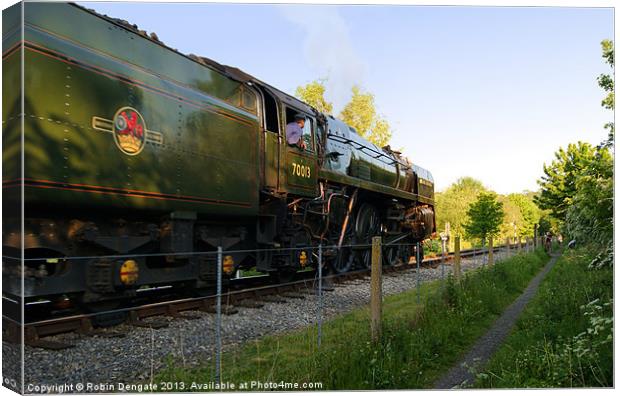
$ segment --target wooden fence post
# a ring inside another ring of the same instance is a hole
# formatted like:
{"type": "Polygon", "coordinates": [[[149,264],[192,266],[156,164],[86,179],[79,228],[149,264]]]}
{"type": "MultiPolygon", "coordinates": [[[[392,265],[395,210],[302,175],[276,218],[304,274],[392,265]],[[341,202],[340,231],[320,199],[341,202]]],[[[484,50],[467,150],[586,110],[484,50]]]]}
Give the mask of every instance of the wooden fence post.
{"type": "Polygon", "coordinates": [[[458,282],[460,281],[461,273],[461,267],[460,246],[460,236],[456,235],[454,239],[454,260],[453,271],[455,278],[458,282]]]}
{"type": "Polygon", "coordinates": [[[379,342],[381,335],[382,297],[382,283],[381,242],[381,237],[372,237],[372,251],[371,274],[371,334],[373,342],[379,342]]]}
{"type": "Polygon", "coordinates": [[[493,251],[493,237],[491,236],[489,237],[488,256],[488,266],[492,266],[494,264],[493,251]]]}

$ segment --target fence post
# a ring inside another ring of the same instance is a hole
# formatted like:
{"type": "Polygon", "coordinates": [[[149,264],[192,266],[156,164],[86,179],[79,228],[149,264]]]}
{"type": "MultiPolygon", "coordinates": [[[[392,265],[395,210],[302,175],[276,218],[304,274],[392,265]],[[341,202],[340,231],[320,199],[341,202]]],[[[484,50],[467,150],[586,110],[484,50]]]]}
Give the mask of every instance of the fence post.
{"type": "Polygon", "coordinates": [[[442,237],[442,252],[441,271],[441,275],[442,281],[444,280],[445,276],[445,270],[446,250],[446,238],[442,237]]]}
{"type": "Polygon", "coordinates": [[[456,235],[454,239],[454,266],[453,271],[457,282],[460,281],[461,271],[461,267],[460,246],[460,236],[456,235]]]}
{"type": "Polygon", "coordinates": [[[422,259],[421,250],[421,243],[417,241],[416,246],[416,288],[417,300],[417,304],[420,304],[420,264],[422,259]]]}
{"type": "Polygon", "coordinates": [[[506,244],[506,255],[509,256],[510,256],[510,239],[508,236],[505,240],[506,244]]]}
{"type": "Polygon", "coordinates": [[[381,284],[382,269],[381,256],[381,237],[377,236],[372,238],[372,251],[371,274],[371,333],[373,342],[379,341],[381,336],[382,285],[381,284]]]}
{"type": "Polygon", "coordinates": [[[217,252],[217,284],[216,307],[216,367],[215,369],[216,383],[221,383],[221,351],[222,347],[221,332],[221,306],[222,284],[222,247],[218,245],[217,252]]]}
{"type": "Polygon", "coordinates": [[[317,339],[318,347],[322,346],[321,345],[322,331],[322,274],[322,244],[319,244],[318,251],[318,299],[317,326],[318,330],[317,339]]]}
{"type": "Polygon", "coordinates": [[[493,251],[493,238],[491,235],[489,238],[489,245],[488,262],[488,266],[492,266],[494,264],[493,251]]]}
{"type": "Polygon", "coordinates": [[[475,266],[476,262],[476,249],[475,242],[473,242],[471,243],[473,251],[472,260],[475,266]]]}

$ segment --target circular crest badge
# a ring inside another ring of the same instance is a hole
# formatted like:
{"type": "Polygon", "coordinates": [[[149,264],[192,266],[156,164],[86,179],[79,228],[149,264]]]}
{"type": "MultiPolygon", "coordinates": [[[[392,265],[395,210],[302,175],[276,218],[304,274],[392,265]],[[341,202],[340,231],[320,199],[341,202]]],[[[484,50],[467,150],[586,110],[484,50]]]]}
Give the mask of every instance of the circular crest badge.
{"type": "Polygon", "coordinates": [[[115,142],[118,148],[124,153],[128,155],[138,155],[143,149],[146,142],[146,126],[143,117],[136,109],[129,107],[123,107],[116,112],[113,119],[113,133],[115,142]]]}

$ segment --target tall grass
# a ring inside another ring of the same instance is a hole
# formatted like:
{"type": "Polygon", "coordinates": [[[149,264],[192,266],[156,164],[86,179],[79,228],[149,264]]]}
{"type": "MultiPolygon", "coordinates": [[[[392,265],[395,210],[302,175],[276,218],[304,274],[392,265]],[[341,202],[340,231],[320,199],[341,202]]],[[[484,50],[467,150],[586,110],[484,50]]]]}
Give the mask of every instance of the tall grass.
{"type": "Polygon", "coordinates": [[[566,252],[543,282],[537,294],[528,306],[519,320],[516,328],[483,372],[478,375],[476,387],[492,388],[505,387],[604,387],[613,385],[613,344],[612,340],[613,312],[613,269],[608,266],[599,268],[589,268],[589,264],[598,251],[592,247],[566,252]]]}
{"type": "MultiPolygon", "coordinates": [[[[288,334],[269,336],[226,353],[223,358],[222,380],[238,383],[248,381],[275,382],[281,381],[298,382],[322,382],[324,389],[346,390],[351,389],[408,389],[429,387],[448,368],[453,365],[504,309],[520,293],[549,258],[541,249],[533,253],[517,255],[495,265],[467,273],[459,284],[452,279],[424,284],[421,289],[422,299],[418,305],[415,290],[388,297],[384,299],[383,333],[380,343],[371,343],[369,331],[369,312],[367,308],[359,309],[331,320],[325,324],[321,348],[316,347],[316,326],[288,334]]],[[[213,380],[213,362],[206,362],[200,367],[186,370],[172,363],[157,376],[162,381],[204,382],[213,380]]]]}

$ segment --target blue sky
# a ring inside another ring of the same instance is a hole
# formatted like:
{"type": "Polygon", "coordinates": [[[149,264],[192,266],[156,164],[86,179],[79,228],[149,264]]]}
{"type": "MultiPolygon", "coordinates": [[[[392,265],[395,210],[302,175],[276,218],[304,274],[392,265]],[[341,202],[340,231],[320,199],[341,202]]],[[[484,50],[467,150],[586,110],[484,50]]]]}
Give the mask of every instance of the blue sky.
{"type": "Polygon", "coordinates": [[[604,94],[597,85],[595,77],[610,70],[601,57],[600,40],[613,37],[613,9],[607,8],[459,7],[409,6],[336,6],[130,3],[80,3],[100,12],[129,21],[150,32],[155,31],[166,44],[185,53],[194,53],[237,67],[289,93],[293,93],[296,87],[320,77],[328,77],[327,99],[333,101],[337,112],[347,102],[352,84],[358,84],[374,94],[379,112],[386,117],[393,129],[392,147],[402,148],[410,159],[433,173],[439,191],[463,176],[473,176],[500,194],[537,189],[536,181],[542,174],[543,163],[549,163],[558,147],[580,140],[597,144],[607,136],[602,126],[613,119],[613,113],[599,106],[604,94]]]}

